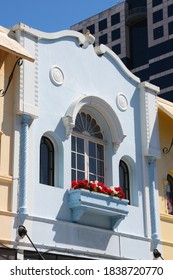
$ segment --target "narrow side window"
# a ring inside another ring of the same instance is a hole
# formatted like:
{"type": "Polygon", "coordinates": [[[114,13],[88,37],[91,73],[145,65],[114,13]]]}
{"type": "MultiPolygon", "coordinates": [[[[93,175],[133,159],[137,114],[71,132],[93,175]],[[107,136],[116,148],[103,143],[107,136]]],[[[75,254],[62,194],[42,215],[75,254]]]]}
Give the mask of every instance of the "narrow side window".
{"type": "Polygon", "coordinates": [[[52,186],[54,186],[54,148],[53,144],[49,138],[44,136],[41,138],[40,147],[40,183],[52,186]]]}
{"type": "Polygon", "coordinates": [[[167,208],[168,214],[173,215],[173,178],[169,173],[167,176],[168,185],[166,187],[166,192],[167,208]]]}
{"type": "Polygon", "coordinates": [[[122,188],[125,194],[125,198],[129,200],[130,203],[130,189],[129,174],[129,170],[127,164],[122,160],[120,160],[119,167],[119,177],[120,185],[122,188]]]}

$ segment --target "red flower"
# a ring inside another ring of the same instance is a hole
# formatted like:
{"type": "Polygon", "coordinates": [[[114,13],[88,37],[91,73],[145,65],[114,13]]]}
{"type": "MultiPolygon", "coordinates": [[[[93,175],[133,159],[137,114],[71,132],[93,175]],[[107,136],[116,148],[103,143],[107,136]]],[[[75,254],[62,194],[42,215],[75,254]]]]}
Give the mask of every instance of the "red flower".
{"type": "Polygon", "coordinates": [[[72,181],[71,189],[87,189],[94,192],[97,192],[113,196],[118,197],[122,199],[126,198],[125,197],[125,194],[122,189],[121,187],[111,187],[109,188],[102,183],[97,181],[94,182],[92,181],[89,182],[88,180],[79,180],[75,181],[72,181]]]}
{"type": "Polygon", "coordinates": [[[71,186],[72,189],[76,189],[77,187],[77,181],[72,181],[71,186]]]}

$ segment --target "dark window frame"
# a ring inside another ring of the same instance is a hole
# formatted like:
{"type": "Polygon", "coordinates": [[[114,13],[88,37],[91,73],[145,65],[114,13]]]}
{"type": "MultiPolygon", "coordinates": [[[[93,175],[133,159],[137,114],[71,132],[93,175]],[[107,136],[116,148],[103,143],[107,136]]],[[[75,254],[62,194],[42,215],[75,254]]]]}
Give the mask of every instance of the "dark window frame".
{"type": "Polygon", "coordinates": [[[52,186],[54,186],[54,146],[51,140],[46,136],[42,136],[40,143],[40,183],[52,186]]]}
{"type": "Polygon", "coordinates": [[[120,186],[123,190],[125,194],[125,198],[129,200],[129,204],[130,202],[130,179],[129,168],[127,164],[124,160],[120,160],[119,165],[119,176],[120,186]]]}
{"type": "Polygon", "coordinates": [[[172,206],[172,211],[170,213],[168,212],[169,215],[173,215],[173,178],[169,173],[167,176],[167,182],[168,180],[170,190],[168,194],[166,192],[167,200],[171,201],[169,202],[172,206]]]}

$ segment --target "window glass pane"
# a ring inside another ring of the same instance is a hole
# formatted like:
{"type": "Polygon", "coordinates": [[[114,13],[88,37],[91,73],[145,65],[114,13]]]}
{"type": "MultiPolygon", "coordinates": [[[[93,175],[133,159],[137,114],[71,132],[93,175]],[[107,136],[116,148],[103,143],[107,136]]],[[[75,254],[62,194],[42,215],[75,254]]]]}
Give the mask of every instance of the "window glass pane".
{"type": "Polygon", "coordinates": [[[77,180],[76,175],[76,171],[74,170],[72,170],[72,175],[71,173],[72,179],[72,181],[77,180]]]}
{"type": "Polygon", "coordinates": [[[121,159],[119,166],[119,176],[120,186],[123,190],[125,194],[125,198],[129,200],[130,202],[130,193],[129,172],[127,164],[122,160],[121,159]]]}
{"type": "Polygon", "coordinates": [[[116,40],[120,38],[120,28],[113,30],[112,33],[112,41],[116,40]]]}
{"type": "Polygon", "coordinates": [[[85,170],[84,157],[83,155],[78,154],[77,157],[77,169],[81,170],[85,170]]]}
{"type": "Polygon", "coordinates": [[[71,145],[72,151],[76,151],[76,139],[73,135],[72,138],[71,145]]]}
{"type": "Polygon", "coordinates": [[[162,0],[152,0],[153,6],[154,7],[162,3],[162,0]]]}
{"type": "Polygon", "coordinates": [[[97,160],[97,175],[102,176],[104,176],[104,165],[103,161],[97,160]]]}
{"type": "Polygon", "coordinates": [[[76,154],[74,153],[72,153],[72,160],[71,158],[72,162],[72,168],[76,168],[76,154]]]}
{"type": "Polygon", "coordinates": [[[53,186],[54,184],[54,150],[52,142],[46,137],[43,136],[41,139],[40,148],[40,183],[53,186]]]}
{"type": "Polygon", "coordinates": [[[98,159],[102,159],[103,161],[104,157],[104,152],[103,145],[97,144],[97,157],[98,159]]]}
{"type": "Polygon", "coordinates": [[[168,17],[173,16],[173,4],[169,5],[171,6],[168,6],[168,17]]]}
{"type": "Polygon", "coordinates": [[[98,177],[98,181],[102,183],[104,183],[104,177],[98,177]]]}
{"type": "Polygon", "coordinates": [[[117,45],[112,46],[112,49],[118,56],[121,52],[121,44],[117,44],[117,45]]]}
{"type": "Polygon", "coordinates": [[[91,174],[89,176],[89,181],[96,181],[96,176],[91,174]]]}
{"type": "Polygon", "coordinates": [[[89,161],[89,172],[92,173],[96,174],[96,159],[90,158],[89,161]]]}
{"type": "Polygon", "coordinates": [[[166,192],[167,208],[168,214],[169,214],[173,215],[173,178],[169,173],[167,176],[168,183],[166,187],[166,192]]]}
{"type": "Polygon", "coordinates": [[[100,131],[100,133],[95,134],[95,138],[96,137],[100,139],[103,139],[103,135],[100,131]]]}
{"type": "Polygon", "coordinates": [[[160,10],[153,13],[153,23],[159,22],[159,21],[163,20],[163,10],[160,10]]]}
{"type": "Polygon", "coordinates": [[[95,32],[95,25],[93,24],[87,27],[87,28],[90,32],[92,34],[96,33],[95,32]]]}
{"type": "Polygon", "coordinates": [[[107,44],[108,42],[107,38],[107,34],[103,34],[105,35],[99,36],[99,44],[107,44]]]}
{"type": "Polygon", "coordinates": [[[84,140],[80,138],[77,138],[77,151],[78,153],[82,153],[83,155],[84,151],[84,140]]]}
{"type": "Polygon", "coordinates": [[[125,184],[125,180],[124,171],[121,165],[120,164],[119,170],[120,184],[121,188],[122,186],[122,189],[125,184]]]}
{"type": "Polygon", "coordinates": [[[95,120],[96,119],[92,119],[91,124],[92,130],[93,132],[93,129],[96,125],[97,124],[95,120]]]}
{"type": "Polygon", "coordinates": [[[89,156],[96,157],[96,144],[90,141],[89,142],[89,156]]]}
{"type": "Polygon", "coordinates": [[[78,171],[77,174],[77,179],[80,180],[85,180],[85,173],[80,171],[78,171]]]}
{"type": "Polygon", "coordinates": [[[168,26],[169,34],[169,35],[173,34],[173,22],[169,22],[168,26]]]}
{"type": "Polygon", "coordinates": [[[111,16],[111,25],[114,25],[120,23],[120,13],[117,13],[111,16]]]}
{"type": "Polygon", "coordinates": [[[81,135],[81,138],[73,135],[72,138],[71,164],[72,176],[72,180],[76,180],[78,179],[85,180],[83,179],[92,180],[99,180],[96,178],[100,177],[102,183],[104,180],[104,144],[98,144],[98,139],[101,140],[103,139],[103,135],[101,131],[100,127],[95,119],[90,116],[90,114],[82,112],[77,115],[75,124],[74,131],[81,135]],[[88,140],[93,138],[93,141],[88,140]]]}
{"type": "Polygon", "coordinates": [[[46,144],[44,142],[42,145],[41,143],[40,159],[41,178],[41,182],[48,182],[48,148],[46,144]]]}
{"type": "Polygon", "coordinates": [[[92,120],[90,115],[88,113],[86,116],[86,122],[85,120],[86,126],[86,130],[87,132],[90,128],[91,120],[92,120]]]}
{"type": "Polygon", "coordinates": [[[76,132],[83,134],[87,134],[93,137],[100,138],[98,139],[103,139],[103,135],[102,134],[99,126],[94,118],[90,118],[92,117],[88,114],[85,114],[83,111],[81,114],[80,112],[77,116],[75,124],[74,131],[78,131],[76,132]],[[97,126],[97,133],[93,130],[95,130],[95,126],[97,126]]]}
{"type": "Polygon", "coordinates": [[[107,28],[107,19],[104,19],[100,21],[99,24],[99,31],[101,31],[107,28]]]}
{"type": "Polygon", "coordinates": [[[97,124],[93,129],[92,134],[95,135],[93,136],[98,135],[96,134],[100,132],[100,128],[97,124]]]}
{"type": "Polygon", "coordinates": [[[163,26],[160,26],[156,28],[153,30],[154,39],[157,39],[163,37],[163,26]]]}

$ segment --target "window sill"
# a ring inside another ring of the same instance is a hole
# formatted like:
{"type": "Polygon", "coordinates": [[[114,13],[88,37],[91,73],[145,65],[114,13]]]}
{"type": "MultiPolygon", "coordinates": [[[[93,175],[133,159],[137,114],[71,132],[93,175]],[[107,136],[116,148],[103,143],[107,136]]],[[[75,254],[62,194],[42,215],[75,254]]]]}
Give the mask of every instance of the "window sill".
{"type": "Polygon", "coordinates": [[[110,219],[111,223],[110,224],[110,229],[112,229],[118,226],[121,221],[126,217],[129,211],[128,208],[128,203],[129,201],[125,199],[121,199],[117,197],[113,197],[111,196],[85,190],[77,189],[79,190],[72,190],[68,192],[68,203],[69,207],[71,210],[71,217],[73,222],[80,222],[82,218],[85,213],[92,215],[92,214],[96,214],[102,216],[102,215],[109,219],[110,219]]]}

